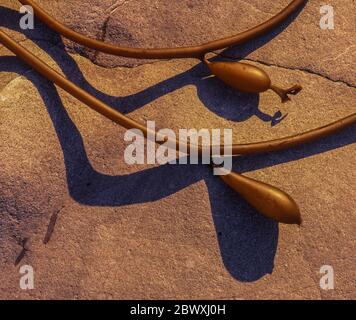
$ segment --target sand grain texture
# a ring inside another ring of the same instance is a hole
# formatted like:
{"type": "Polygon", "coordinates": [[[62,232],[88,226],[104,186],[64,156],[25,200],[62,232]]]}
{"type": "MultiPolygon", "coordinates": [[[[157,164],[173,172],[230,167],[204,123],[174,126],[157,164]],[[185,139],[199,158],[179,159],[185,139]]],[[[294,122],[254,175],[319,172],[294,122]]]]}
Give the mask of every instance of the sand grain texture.
{"type": "MultiPolygon", "coordinates": [[[[304,221],[302,227],[280,225],[263,218],[214,176],[206,166],[129,166],[124,163],[124,130],[88,108],[61,90],[54,87],[0,46],[0,298],[103,299],[161,298],[196,299],[331,299],[356,298],[355,180],[355,127],[318,142],[279,153],[238,158],[234,162],[234,169],[254,178],[276,185],[291,194],[300,206],[304,221]],[[35,269],[35,290],[24,291],[19,288],[19,266],[29,264],[35,269]],[[321,265],[331,265],[335,272],[335,290],[320,290],[321,265]],[[24,257],[16,266],[15,261],[22,250],[24,239],[28,239],[24,257]]],[[[296,18],[268,36],[228,52],[266,70],[276,84],[286,86],[299,82],[305,89],[289,103],[282,105],[275,94],[268,92],[259,97],[242,94],[228,88],[212,77],[206,78],[208,70],[196,60],[138,61],[109,56],[82,48],[60,38],[38,22],[34,31],[18,30],[19,4],[14,0],[0,0],[0,26],[42,59],[93,94],[119,110],[140,121],[155,120],[158,127],[181,128],[233,128],[235,142],[250,142],[280,137],[308,130],[346,116],[356,111],[355,70],[355,1],[329,0],[335,8],[335,30],[319,29],[320,1],[310,1],[296,18]],[[277,112],[288,117],[272,127],[271,122],[277,112]]],[[[80,6],[76,0],[60,1],[38,0],[52,14],[80,32],[110,42],[133,46],[164,47],[194,44],[229,35],[265,20],[286,5],[288,1],[182,1],[89,1],[80,6]]]]}

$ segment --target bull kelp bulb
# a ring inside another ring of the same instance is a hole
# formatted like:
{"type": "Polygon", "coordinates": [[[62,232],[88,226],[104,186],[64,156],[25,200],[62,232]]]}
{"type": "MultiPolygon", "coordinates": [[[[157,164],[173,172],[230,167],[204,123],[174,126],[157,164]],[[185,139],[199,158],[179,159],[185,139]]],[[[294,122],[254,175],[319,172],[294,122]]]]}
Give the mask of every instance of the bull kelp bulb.
{"type": "Polygon", "coordinates": [[[297,95],[303,88],[299,85],[295,85],[288,89],[283,89],[273,85],[270,78],[266,72],[260,68],[246,63],[238,62],[231,62],[223,61],[211,62],[204,57],[204,61],[207,65],[212,73],[214,75],[230,86],[240,91],[250,93],[261,93],[271,89],[281,97],[282,102],[285,102],[289,100],[288,94],[297,95]]]}
{"type": "Polygon", "coordinates": [[[235,172],[230,172],[223,168],[217,168],[221,171],[219,177],[229,186],[234,190],[252,206],[256,209],[263,215],[278,222],[288,224],[296,224],[300,225],[302,222],[301,214],[298,206],[291,196],[278,188],[263,182],[247,177],[235,172]]]}

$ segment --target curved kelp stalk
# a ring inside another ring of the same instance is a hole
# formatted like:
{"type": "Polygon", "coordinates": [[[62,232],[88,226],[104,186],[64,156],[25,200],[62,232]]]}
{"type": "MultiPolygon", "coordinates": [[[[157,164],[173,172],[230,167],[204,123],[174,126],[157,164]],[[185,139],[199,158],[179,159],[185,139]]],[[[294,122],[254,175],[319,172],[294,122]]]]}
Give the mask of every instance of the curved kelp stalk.
{"type": "MultiPolygon", "coordinates": [[[[207,53],[244,43],[268,32],[285,20],[306,2],[305,0],[293,0],[290,4],[277,14],[268,20],[250,29],[232,36],[215,40],[204,44],[188,47],[166,48],[136,48],[120,46],[111,44],[88,37],[69,28],[50,15],[32,0],[19,0],[22,4],[31,6],[36,16],[46,25],[63,36],[75,42],[92,49],[105,53],[118,56],[140,59],[158,59],[181,58],[195,58],[203,60],[207,53]]],[[[226,68],[220,68],[220,72],[214,72],[214,69],[219,68],[219,64],[214,68],[215,65],[208,65],[213,74],[234,88],[244,92],[262,92],[271,89],[281,97],[282,103],[289,100],[288,94],[297,94],[301,89],[301,85],[295,85],[286,90],[267,84],[267,88],[263,87],[260,91],[252,90],[261,84],[260,74],[264,74],[268,77],[262,70],[253,77],[254,73],[249,72],[253,66],[248,70],[244,69],[243,65],[236,63],[230,63],[229,66],[233,65],[235,70],[238,69],[238,73],[232,73],[226,74],[226,68]],[[228,76],[233,81],[225,81],[228,76]],[[245,81],[247,77],[249,81],[245,81]]]]}
{"type": "Polygon", "coordinates": [[[203,44],[190,47],[168,48],[137,48],[125,47],[106,43],[102,41],[90,38],[67,27],[50,15],[32,0],[18,0],[24,5],[28,5],[32,7],[36,16],[46,25],[63,36],[75,42],[98,51],[113,55],[141,59],[159,59],[182,58],[196,58],[201,59],[206,53],[244,43],[268,32],[281,23],[306,2],[306,0],[294,0],[285,8],[280,12],[268,20],[246,31],[226,38],[219,39],[203,44]]]}
{"type": "MultiPolygon", "coordinates": [[[[248,178],[233,172],[221,176],[222,180],[235,190],[262,214],[279,222],[301,224],[301,217],[298,207],[292,198],[284,192],[270,185],[248,178]]],[[[136,128],[142,131],[146,136],[150,135],[155,137],[159,135],[157,131],[151,132],[142,124],[128,117],[107,105],[70,81],[54,70],[23,47],[9,37],[7,34],[0,30],[0,42],[25,62],[46,78],[54,83],[91,108],[120,125],[128,129],[136,128]]],[[[292,136],[268,141],[246,144],[235,144],[231,146],[231,154],[236,155],[260,153],[284,149],[290,147],[295,146],[321,138],[356,123],[356,113],[349,116],[322,127],[292,136]]],[[[188,142],[186,149],[191,151],[196,149],[200,155],[208,148],[212,151],[212,156],[224,154],[225,150],[228,149],[225,145],[213,146],[190,145],[188,142]],[[213,153],[219,150],[219,153],[213,153]]],[[[180,143],[178,140],[169,141],[178,147],[180,143]]]]}

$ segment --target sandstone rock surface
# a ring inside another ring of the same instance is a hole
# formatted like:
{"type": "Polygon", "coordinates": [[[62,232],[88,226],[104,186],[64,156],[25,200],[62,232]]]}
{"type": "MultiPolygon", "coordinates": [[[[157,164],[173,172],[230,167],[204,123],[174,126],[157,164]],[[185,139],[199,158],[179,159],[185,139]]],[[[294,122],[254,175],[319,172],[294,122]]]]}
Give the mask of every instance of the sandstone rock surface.
{"type": "MultiPolygon", "coordinates": [[[[168,299],[333,299],[356,298],[355,180],[355,128],[350,128],[320,141],[290,150],[266,155],[242,157],[234,160],[234,169],[249,176],[278,186],[292,195],[301,208],[304,222],[301,228],[276,224],[262,217],[214,176],[208,167],[176,165],[157,166],[124,164],[124,130],[49,83],[0,46],[0,298],[103,299],[163,298],[168,299]],[[35,273],[35,290],[24,291],[19,288],[19,267],[25,264],[33,266],[35,273]],[[324,265],[332,266],[335,273],[335,289],[326,291],[319,288],[320,268],[324,265]]],[[[306,131],[354,113],[356,109],[355,44],[355,3],[338,0],[328,1],[335,9],[335,30],[321,30],[319,26],[321,1],[309,1],[299,15],[268,36],[227,52],[266,70],[275,83],[285,86],[296,83],[303,83],[304,90],[283,106],[275,94],[267,91],[258,97],[239,93],[226,87],[208,74],[207,68],[195,60],[137,61],[109,56],[82,48],[62,39],[36,21],[36,30],[24,31],[18,28],[18,1],[0,0],[0,26],[26,47],[73,81],[110,105],[140,121],[155,120],[158,127],[178,128],[233,128],[235,142],[251,142],[280,137],[306,131]],[[273,115],[287,115],[285,119],[271,127],[273,115]]],[[[165,47],[196,44],[232,34],[261,22],[285,6],[289,1],[141,1],[91,0],[80,6],[76,0],[37,0],[53,15],[78,31],[105,41],[132,46],[165,47]]]]}

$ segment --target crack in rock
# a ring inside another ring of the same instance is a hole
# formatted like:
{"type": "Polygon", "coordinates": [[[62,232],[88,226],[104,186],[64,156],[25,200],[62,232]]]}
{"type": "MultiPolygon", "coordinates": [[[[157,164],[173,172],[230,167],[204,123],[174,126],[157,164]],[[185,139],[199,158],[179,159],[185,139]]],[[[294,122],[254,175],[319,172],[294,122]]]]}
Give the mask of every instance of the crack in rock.
{"type": "Polygon", "coordinates": [[[118,8],[122,6],[128,2],[128,0],[117,0],[113,5],[108,8],[108,10],[110,10],[109,16],[111,16],[118,8]]]}
{"type": "Polygon", "coordinates": [[[243,60],[247,61],[254,62],[270,67],[274,67],[283,69],[287,70],[303,72],[317,76],[321,77],[332,82],[336,83],[340,83],[345,85],[351,88],[356,88],[356,86],[353,85],[343,80],[336,80],[331,78],[330,76],[323,74],[317,72],[307,68],[297,68],[284,66],[270,63],[261,60],[255,59],[243,58],[243,60]]]}

